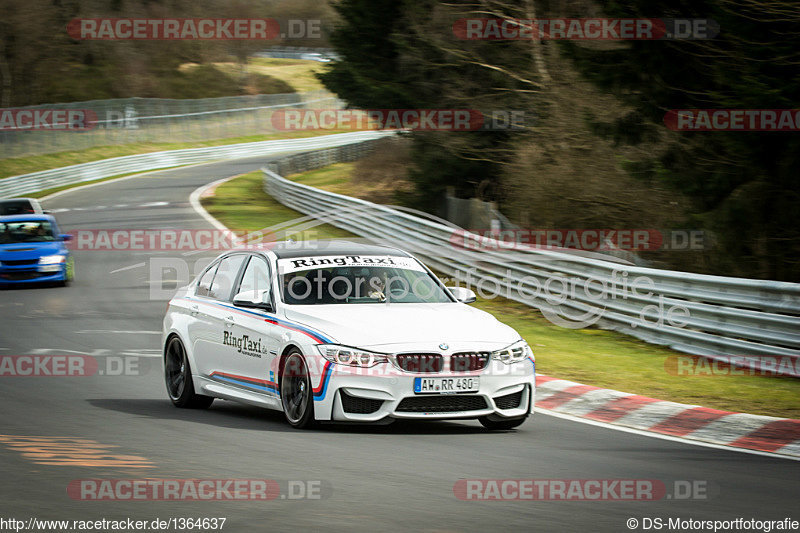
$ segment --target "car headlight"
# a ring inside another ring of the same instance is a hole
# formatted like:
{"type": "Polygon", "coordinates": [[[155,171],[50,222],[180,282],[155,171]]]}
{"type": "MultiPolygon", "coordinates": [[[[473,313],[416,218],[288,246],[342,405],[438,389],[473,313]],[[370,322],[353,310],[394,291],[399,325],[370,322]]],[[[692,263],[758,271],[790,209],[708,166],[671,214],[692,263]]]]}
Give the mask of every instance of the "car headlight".
{"type": "Polygon", "coordinates": [[[39,258],[39,264],[57,264],[65,262],[66,256],[59,254],[55,255],[43,256],[39,258]]]}
{"type": "Polygon", "coordinates": [[[337,345],[318,345],[321,355],[327,360],[338,364],[363,367],[366,368],[382,363],[388,362],[386,355],[350,347],[337,345]]]}
{"type": "Polygon", "coordinates": [[[492,358],[498,361],[508,364],[513,364],[522,361],[526,358],[533,355],[532,351],[528,344],[522,339],[503,349],[492,352],[492,358]]]}

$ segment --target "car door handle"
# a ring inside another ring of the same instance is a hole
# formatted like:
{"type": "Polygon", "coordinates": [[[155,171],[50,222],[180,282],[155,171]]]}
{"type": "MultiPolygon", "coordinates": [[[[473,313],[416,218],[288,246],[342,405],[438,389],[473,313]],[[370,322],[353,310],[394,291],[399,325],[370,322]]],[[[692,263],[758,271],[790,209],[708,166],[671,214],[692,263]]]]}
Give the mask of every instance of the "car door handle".
{"type": "Polygon", "coordinates": [[[225,318],[225,323],[227,327],[231,327],[235,324],[233,316],[229,316],[225,318]]]}
{"type": "Polygon", "coordinates": [[[194,304],[190,306],[190,313],[192,316],[196,316],[199,312],[199,305],[194,304]]]}

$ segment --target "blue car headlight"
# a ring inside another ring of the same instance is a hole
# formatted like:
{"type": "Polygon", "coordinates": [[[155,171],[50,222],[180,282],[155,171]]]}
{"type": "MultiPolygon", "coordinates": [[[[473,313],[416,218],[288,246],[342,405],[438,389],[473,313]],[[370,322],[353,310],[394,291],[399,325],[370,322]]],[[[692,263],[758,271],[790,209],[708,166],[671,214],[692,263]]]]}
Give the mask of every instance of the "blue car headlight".
{"type": "Polygon", "coordinates": [[[40,257],[39,262],[40,265],[50,265],[64,263],[66,260],[66,256],[61,254],[52,255],[44,256],[40,257]]]}

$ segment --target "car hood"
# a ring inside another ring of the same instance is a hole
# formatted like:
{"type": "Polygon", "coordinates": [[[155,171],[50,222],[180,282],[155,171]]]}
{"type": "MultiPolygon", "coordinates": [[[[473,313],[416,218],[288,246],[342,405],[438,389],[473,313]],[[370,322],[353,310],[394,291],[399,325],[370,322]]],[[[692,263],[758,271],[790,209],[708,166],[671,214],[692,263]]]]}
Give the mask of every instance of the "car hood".
{"type": "Polygon", "coordinates": [[[379,351],[418,350],[500,349],[518,340],[520,336],[514,329],[500,322],[490,314],[460,303],[418,304],[344,304],[301,306],[292,306],[285,311],[286,318],[312,328],[334,339],[340,344],[379,351]],[[441,344],[446,344],[449,348],[441,348],[441,344]]]}
{"type": "Polygon", "coordinates": [[[61,241],[51,241],[49,242],[33,242],[5,244],[0,244],[0,262],[7,260],[23,260],[36,259],[42,256],[67,253],[61,241]]]}

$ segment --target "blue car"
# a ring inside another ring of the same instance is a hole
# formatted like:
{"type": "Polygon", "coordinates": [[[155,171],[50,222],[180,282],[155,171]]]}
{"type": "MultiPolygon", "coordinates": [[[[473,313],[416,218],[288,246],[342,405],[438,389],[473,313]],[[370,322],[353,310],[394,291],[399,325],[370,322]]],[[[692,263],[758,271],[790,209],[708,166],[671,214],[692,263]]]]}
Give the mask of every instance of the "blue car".
{"type": "Polygon", "coordinates": [[[54,216],[40,214],[0,216],[0,286],[31,283],[56,283],[63,286],[73,279],[74,261],[66,245],[71,238],[69,234],[60,234],[54,216]]]}

